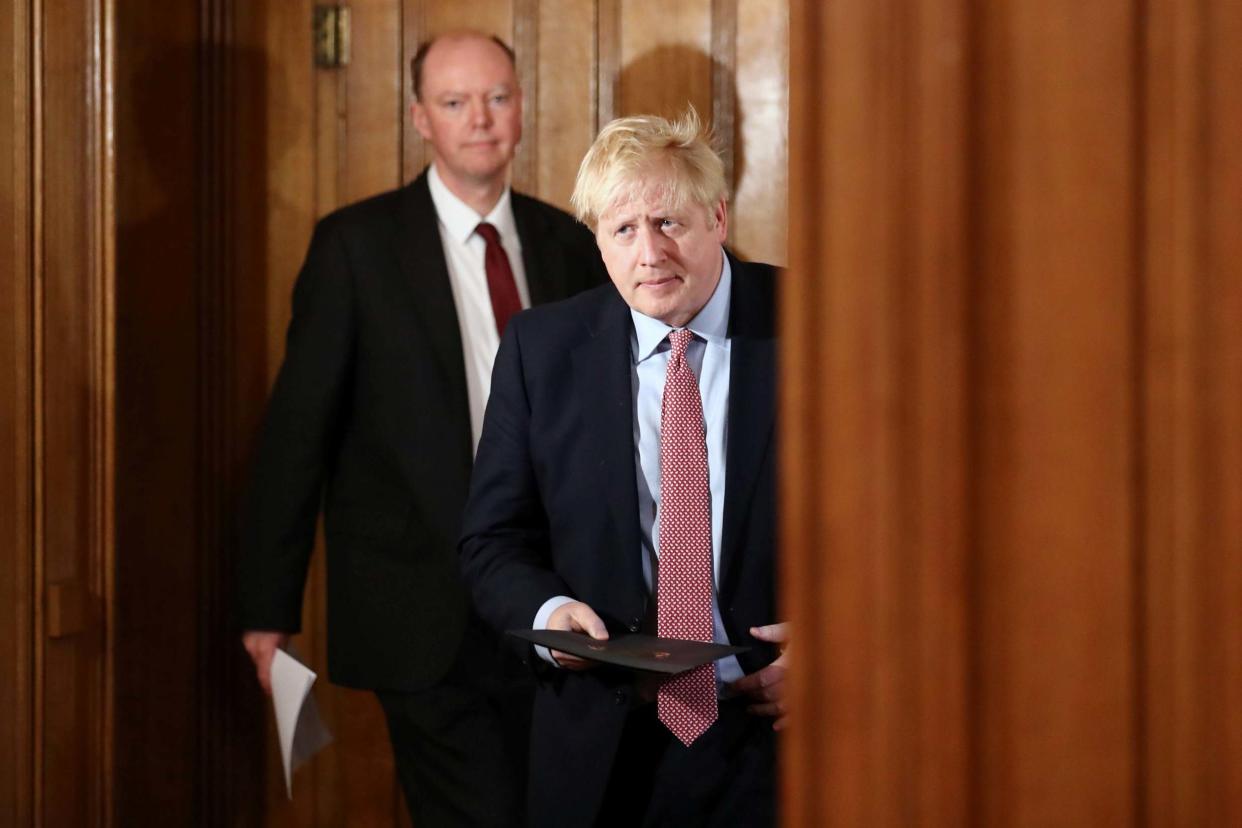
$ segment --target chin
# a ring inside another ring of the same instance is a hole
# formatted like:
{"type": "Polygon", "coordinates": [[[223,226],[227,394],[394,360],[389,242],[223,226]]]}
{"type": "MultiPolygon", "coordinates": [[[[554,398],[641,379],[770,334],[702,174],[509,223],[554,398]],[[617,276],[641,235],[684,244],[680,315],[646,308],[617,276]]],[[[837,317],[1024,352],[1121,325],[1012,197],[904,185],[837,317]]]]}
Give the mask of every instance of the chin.
{"type": "Polygon", "coordinates": [[[481,182],[490,181],[495,178],[505,170],[505,163],[498,163],[496,164],[467,166],[465,169],[469,177],[481,182]]]}
{"type": "Polygon", "coordinates": [[[675,314],[675,309],[671,307],[662,305],[656,306],[639,307],[638,310],[646,316],[658,320],[663,321],[668,317],[675,314]]]}

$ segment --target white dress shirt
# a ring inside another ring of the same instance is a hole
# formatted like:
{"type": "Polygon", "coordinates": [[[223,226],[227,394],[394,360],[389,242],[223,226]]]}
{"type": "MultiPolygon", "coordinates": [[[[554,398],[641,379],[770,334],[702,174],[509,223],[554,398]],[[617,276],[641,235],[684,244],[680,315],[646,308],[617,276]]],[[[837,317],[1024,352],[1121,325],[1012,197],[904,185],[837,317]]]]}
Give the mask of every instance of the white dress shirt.
{"type": "Polygon", "coordinates": [[[428,170],[428,185],[438,221],[438,227],[448,271],[461,338],[471,423],[472,447],[477,452],[491,381],[492,370],[499,343],[499,338],[487,283],[485,264],[485,240],[474,231],[482,221],[496,226],[509,261],[523,309],[530,306],[529,292],[521,252],[521,246],[512,209],[510,189],[506,187],[493,209],[483,217],[448,190],[433,163],[428,170]]]}

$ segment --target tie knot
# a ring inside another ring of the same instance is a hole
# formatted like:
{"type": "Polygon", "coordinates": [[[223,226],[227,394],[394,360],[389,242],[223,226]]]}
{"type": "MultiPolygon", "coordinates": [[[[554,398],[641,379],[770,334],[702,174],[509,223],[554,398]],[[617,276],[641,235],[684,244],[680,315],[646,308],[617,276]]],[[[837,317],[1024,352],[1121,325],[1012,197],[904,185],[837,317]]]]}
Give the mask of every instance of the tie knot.
{"type": "Polygon", "coordinates": [[[478,225],[475,232],[483,238],[487,244],[495,244],[499,243],[499,234],[497,228],[486,221],[478,225]]]}
{"type": "Polygon", "coordinates": [[[688,344],[693,340],[694,336],[693,332],[689,329],[672,330],[669,335],[672,351],[672,358],[684,358],[688,344]]]}

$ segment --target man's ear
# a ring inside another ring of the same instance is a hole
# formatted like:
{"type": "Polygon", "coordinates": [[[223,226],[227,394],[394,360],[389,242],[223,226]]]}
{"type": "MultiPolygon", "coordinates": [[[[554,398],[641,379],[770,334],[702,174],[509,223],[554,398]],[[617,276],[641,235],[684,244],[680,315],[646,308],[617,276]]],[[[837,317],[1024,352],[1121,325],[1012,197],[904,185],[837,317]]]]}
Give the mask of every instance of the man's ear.
{"type": "Polygon", "coordinates": [[[726,200],[722,197],[712,211],[719,240],[723,243],[727,237],[727,229],[728,217],[726,200]]]}
{"type": "Polygon", "coordinates": [[[416,99],[410,106],[410,112],[411,120],[415,128],[424,139],[430,140],[430,126],[428,117],[425,106],[416,99]]]}
{"type": "Polygon", "coordinates": [[[523,126],[524,104],[522,90],[520,86],[515,86],[514,92],[517,110],[518,114],[516,139],[514,143],[515,148],[520,144],[523,137],[523,126]]]}

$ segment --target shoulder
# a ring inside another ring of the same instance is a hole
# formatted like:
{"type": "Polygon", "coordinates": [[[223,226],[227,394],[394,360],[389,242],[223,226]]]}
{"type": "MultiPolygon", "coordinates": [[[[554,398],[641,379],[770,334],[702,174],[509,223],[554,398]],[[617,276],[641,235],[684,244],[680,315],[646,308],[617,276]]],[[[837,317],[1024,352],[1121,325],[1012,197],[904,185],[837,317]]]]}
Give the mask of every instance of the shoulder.
{"type": "Polygon", "coordinates": [[[730,251],[726,251],[732,268],[735,294],[742,294],[752,299],[765,298],[770,302],[774,301],[778,288],[781,271],[779,267],[767,263],[747,261],[739,258],[730,251]]]}
{"type": "Polygon", "coordinates": [[[422,210],[434,215],[429,193],[424,176],[420,176],[411,183],[399,188],[380,193],[338,208],[317,221],[317,230],[349,235],[387,232],[400,225],[403,215],[408,215],[411,210],[417,213],[422,210]]]}
{"type": "Polygon", "coordinates": [[[570,242],[594,244],[594,239],[589,229],[568,213],[548,203],[513,190],[511,196],[515,219],[520,223],[526,223],[533,227],[539,227],[555,236],[562,242],[570,242]]]}
{"type": "Polygon", "coordinates": [[[781,269],[774,265],[768,263],[748,261],[740,258],[731,251],[727,251],[733,271],[740,278],[768,288],[774,288],[781,269]]]}
{"type": "Polygon", "coordinates": [[[558,347],[564,344],[580,342],[595,335],[601,330],[623,317],[628,319],[628,309],[613,285],[609,282],[587,290],[567,299],[541,305],[522,311],[510,323],[516,337],[522,340],[524,349],[528,344],[558,347]]]}
{"type": "Polygon", "coordinates": [[[730,328],[734,335],[768,337],[775,336],[776,302],[780,269],[770,264],[740,260],[732,252],[728,252],[733,275],[732,298],[730,316],[730,328]]]}
{"type": "Polygon", "coordinates": [[[389,235],[396,224],[400,214],[400,191],[390,191],[337,209],[318,220],[315,230],[316,236],[335,239],[342,243],[366,239],[372,239],[378,234],[389,235]]]}
{"type": "Polygon", "coordinates": [[[567,227],[572,226],[583,227],[573,216],[557,207],[532,196],[521,193],[515,190],[511,190],[511,198],[514,212],[523,212],[526,216],[536,217],[547,223],[567,227]]]}

